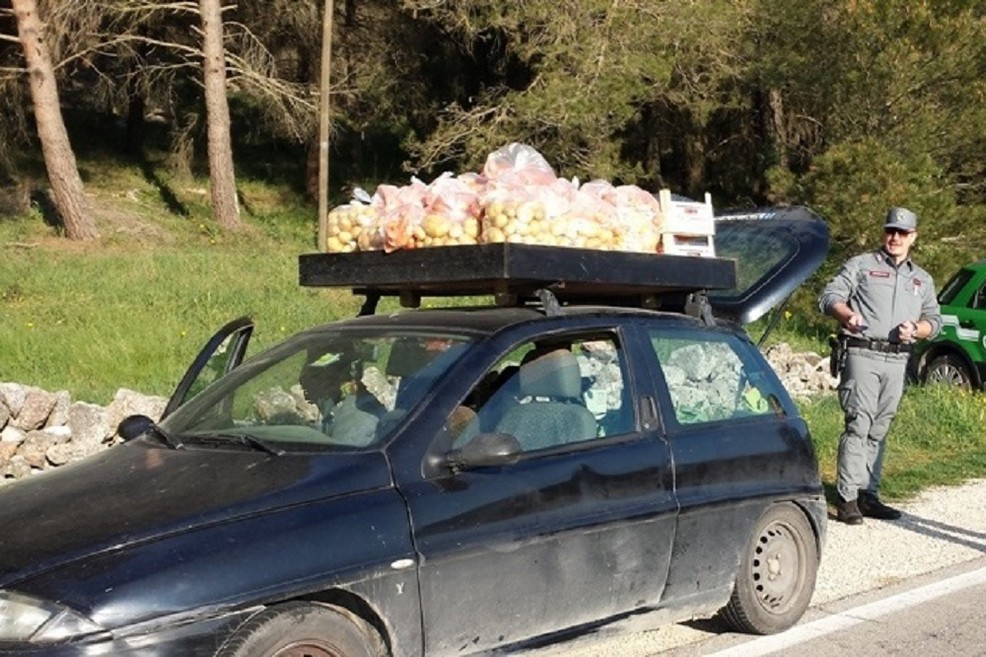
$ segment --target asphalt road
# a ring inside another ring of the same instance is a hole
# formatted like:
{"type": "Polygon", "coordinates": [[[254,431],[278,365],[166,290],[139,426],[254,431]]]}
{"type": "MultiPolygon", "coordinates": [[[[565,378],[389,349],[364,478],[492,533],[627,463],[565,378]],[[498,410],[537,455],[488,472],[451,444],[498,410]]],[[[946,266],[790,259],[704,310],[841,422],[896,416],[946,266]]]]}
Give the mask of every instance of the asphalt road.
{"type": "Polygon", "coordinates": [[[961,655],[984,655],[986,648],[986,557],[967,564],[913,579],[894,586],[858,595],[813,610],[794,628],[782,634],[768,637],[746,637],[725,633],[685,646],[654,653],[668,657],[761,657],[797,654],[815,657],[840,657],[862,654],[868,657],[903,656],[939,657],[961,655]]]}

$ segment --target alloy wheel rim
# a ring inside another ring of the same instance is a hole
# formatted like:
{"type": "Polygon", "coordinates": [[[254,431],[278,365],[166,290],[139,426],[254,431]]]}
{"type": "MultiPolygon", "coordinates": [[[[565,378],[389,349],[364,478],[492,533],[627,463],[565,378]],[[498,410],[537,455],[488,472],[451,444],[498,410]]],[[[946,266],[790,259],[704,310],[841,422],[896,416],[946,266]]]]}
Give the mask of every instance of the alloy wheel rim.
{"type": "Polygon", "coordinates": [[[950,384],[960,386],[964,386],[966,383],[963,373],[956,367],[950,364],[946,364],[938,367],[933,371],[931,377],[932,381],[950,384]]]}

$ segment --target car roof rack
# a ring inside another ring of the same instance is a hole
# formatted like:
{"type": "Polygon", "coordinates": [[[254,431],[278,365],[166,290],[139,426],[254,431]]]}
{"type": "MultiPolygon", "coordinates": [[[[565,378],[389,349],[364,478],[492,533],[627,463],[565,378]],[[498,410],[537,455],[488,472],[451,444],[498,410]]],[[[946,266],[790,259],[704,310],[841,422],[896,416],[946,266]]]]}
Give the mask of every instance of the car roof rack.
{"type": "Polygon", "coordinates": [[[302,286],[346,288],[366,297],[360,314],[373,314],[381,296],[397,296],[404,307],[419,307],[423,297],[492,296],[496,305],[504,307],[538,303],[550,314],[564,305],[613,305],[676,310],[702,317],[712,314],[704,293],[709,290],[734,288],[736,281],[736,264],[731,259],[615,251],[508,243],[430,247],[389,252],[377,251],[325,254],[303,254],[299,256],[299,281],[302,286]]]}

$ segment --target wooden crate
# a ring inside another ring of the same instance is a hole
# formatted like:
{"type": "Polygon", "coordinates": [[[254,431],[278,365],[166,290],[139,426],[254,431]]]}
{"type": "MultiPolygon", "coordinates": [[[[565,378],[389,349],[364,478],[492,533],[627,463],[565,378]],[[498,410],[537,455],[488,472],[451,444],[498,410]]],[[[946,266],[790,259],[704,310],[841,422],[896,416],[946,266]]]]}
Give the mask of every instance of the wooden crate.
{"type": "Polygon", "coordinates": [[[711,258],[715,257],[714,239],[713,235],[683,235],[665,232],[662,236],[662,252],[667,255],[678,255],[695,256],[711,258]]]}
{"type": "Polygon", "coordinates": [[[714,239],[715,231],[714,213],[710,194],[706,192],[704,202],[673,200],[670,190],[663,189],[658,192],[658,200],[661,207],[663,219],[661,246],[661,252],[670,255],[682,255],[706,257],[715,257],[714,239]]]}
{"type": "Polygon", "coordinates": [[[710,193],[706,193],[704,202],[672,200],[671,192],[667,189],[661,189],[658,194],[658,200],[662,209],[663,223],[662,232],[666,234],[683,235],[715,235],[714,214],[710,193]]]}

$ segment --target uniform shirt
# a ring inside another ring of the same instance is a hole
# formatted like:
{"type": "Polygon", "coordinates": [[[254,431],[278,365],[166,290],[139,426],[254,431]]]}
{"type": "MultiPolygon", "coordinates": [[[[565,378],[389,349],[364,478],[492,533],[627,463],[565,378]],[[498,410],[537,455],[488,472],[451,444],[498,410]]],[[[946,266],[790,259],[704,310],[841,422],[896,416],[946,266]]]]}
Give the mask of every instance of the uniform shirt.
{"type": "Polygon", "coordinates": [[[818,300],[820,310],[828,315],[837,302],[845,302],[855,312],[860,314],[866,329],[859,333],[842,332],[851,336],[898,342],[897,328],[902,322],[924,320],[930,323],[933,332],[927,337],[934,337],[940,331],[942,320],[932,277],[909,258],[897,266],[892,257],[882,250],[856,256],[848,260],[824,289],[818,300]]]}

